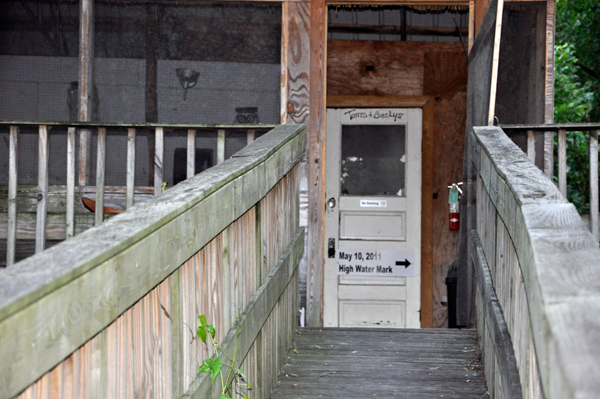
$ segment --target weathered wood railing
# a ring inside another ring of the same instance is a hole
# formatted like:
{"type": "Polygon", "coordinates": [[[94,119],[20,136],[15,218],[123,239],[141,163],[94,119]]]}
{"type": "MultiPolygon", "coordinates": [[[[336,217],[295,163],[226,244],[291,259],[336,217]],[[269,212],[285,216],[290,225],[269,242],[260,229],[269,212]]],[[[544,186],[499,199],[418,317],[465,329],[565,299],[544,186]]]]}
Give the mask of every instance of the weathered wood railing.
{"type": "Polygon", "coordinates": [[[478,172],[477,183],[477,231],[473,230],[471,256],[477,277],[476,298],[477,322],[490,394],[496,398],[594,398],[600,391],[600,324],[597,315],[600,310],[600,252],[596,241],[585,227],[574,206],[567,201],[550,179],[531,163],[525,154],[498,127],[480,127],[473,130],[473,163],[478,172]]]}
{"type": "Polygon", "coordinates": [[[527,132],[527,139],[526,150],[528,158],[535,163],[536,153],[535,132],[544,132],[545,136],[544,145],[550,148],[545,148],[544,165],[543,172],[551,179],[554,173],[553,150],[554,143],[553,135],[557,133],[557,151],[558,157],[557,162],[557,177],[559,190],[566,198],[567,194],[567,132],[588,132],[589,142],[588,146],[589,166],[590,227],[590,230],[597,242],[599,238],[599,219],[598,162],[598,131],[600,128],[600,124],[596,123],[572,123],[566,124],[526,125],[502,125],[501,127],[508,132],[527,132]]]}
{"type": "Polygon", "coordinates": [[[148,398],[211,397],[210,375],[198,375],[198,366],[210,355],[203,343],[194,338],[200,313],[217,329],[217,339],[231,354],[234,340],[236,318],[241,331],[238,340],[237,366],[242,366],[254,388],[250,397],[267,397],[292,337],[297,315],[298,283],[297,265],[303,251],[303,232],[298,226],[298,163],[304,151],[305,131],[303,126],[288,125],[278,127],[224,162],[179,184],[156,198],[136,206],[102,224],[56,246],[0,271],[0,357],[3,369],[0,375],[0,399],[18,397],[87,398],[148,398]]]}
{"type": "Polygon", "coordinates": [[[105,196],[125,198],[124,205],[128,208],[134,205],[134,195],[148,197],[162,193],[164,180],[165,134],[172,131],[182,131],[187,133],[186,173],[188,178],[195,174],[196,135],[199,130],[213,132],[217,142],[216,163],[224,162],[226,153],[225,138],[227,132],[242,131],[247,133],[247,143],[251,143],[256,135],[273,127],[264,125],[184,125],[76,123],[0,122],[0,130],[9,130],[8,156],[9,160],[7,191],[0,188],[0,240],[6,239],[6,265],[10,266],[16,262],[16,240],[35,238],[35,252],[39,253],[46,248],[46,239],[63,240],[102,222],[105,218],[104,212],[105,196]],[[18,190],[19,131],[26,128],[38,128],[38,163],[37,186],[22,187],[18,190]],[[126,187],[105,187],[107,170],[106,159],[107,148],[106,141],[107,133],[127,135],[126,168],[123,172],[126,177],[126,187]],[[136,155],[136,131],[153,132],[154,148],[153,187],[135,187],[136,155]],[[66,158],[66,186],[48,186],[49,157],[66,158]],[[88,150],[92,133],[97,136],[95,186],[89,186],[90,155],[88,150]],[[50,135],[54,132],[60,133],[66,132],[65,153],[49,152],[50,135]],[[78,199],[87,195],[92,195],[96,197],[95,216],[89,217],[78,199]]]}

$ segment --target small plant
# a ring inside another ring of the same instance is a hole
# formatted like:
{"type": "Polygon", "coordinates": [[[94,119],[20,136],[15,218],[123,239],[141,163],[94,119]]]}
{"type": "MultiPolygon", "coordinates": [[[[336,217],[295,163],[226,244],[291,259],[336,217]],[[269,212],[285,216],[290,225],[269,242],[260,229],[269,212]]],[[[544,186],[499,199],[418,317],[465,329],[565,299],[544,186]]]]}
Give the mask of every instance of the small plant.
{"type": "Polygon", "coordinates": [[[216,332],[214,326],[207,324],[205,315],[199,315],[200,325],[197,330],[198,337],[208,346],[212,346],[216,356],[205,360],[199,368],[200,373],[210,373],[211,377],[211,382],[214,382],[217,377],[220,377],[221,383],[221,392],[220,399],[233,399],[234,395],[244,399],[248,399],[247,393],[250,389],[251,384],[246,382],[246,378],[241,369],[234,369],[237,353],[237,337],[241,331],[237,326],[236,320],[236,329],[233,358],[229,357],[223,350],[220,344],[214,341],[214,337],[216,332]],[[225,379],[223,375],[223,366],[229,369],[225,379]]]}

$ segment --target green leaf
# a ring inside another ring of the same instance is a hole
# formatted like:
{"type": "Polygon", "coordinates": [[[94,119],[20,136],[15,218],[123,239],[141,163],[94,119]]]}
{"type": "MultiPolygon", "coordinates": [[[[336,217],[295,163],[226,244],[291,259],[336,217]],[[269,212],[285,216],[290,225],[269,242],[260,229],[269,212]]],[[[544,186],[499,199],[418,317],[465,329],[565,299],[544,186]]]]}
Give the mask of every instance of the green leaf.
{"type": "Polygon", "coordinates": [[[200,315],[199,318],[199,320],[202,326],[205,327],[207,326],[206,318],[205,315],[200,315]]]}
{"type": "Polygon", "coordinates": [[[215,359],[208,359],[212,361],[210,366],[209,366],[211,370],[211,381],[212,383],[221,372],[223,366],[223,362],[222,358],[219,356],[215,359]]]}
{"type": "Polygon", "coordinates": [[[215,328],[211,325],[206,325],[206,330],[209,334],[210,333],[211,336],[214,340],[215,334],[215,328]]]}
{"type": "Polygon", "coordinates": [[[197,334],[200,339],[206,344],[206,335],[207,337],[206,328],[203,326],[199,326],[197,329],[197,334]]]}
{"type": "Polygon", "coordinates": [[[210,368],[207,365],[203,364],[199,367],[199,372],[202,373],[206,372],[210,372],[210,368]]]}

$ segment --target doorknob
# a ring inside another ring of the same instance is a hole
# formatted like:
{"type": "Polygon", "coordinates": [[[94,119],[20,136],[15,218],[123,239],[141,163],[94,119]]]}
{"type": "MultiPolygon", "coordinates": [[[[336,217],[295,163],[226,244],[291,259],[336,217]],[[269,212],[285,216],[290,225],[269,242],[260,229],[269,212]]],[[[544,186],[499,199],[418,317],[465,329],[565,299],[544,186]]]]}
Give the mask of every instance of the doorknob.
{"type": "Polygon", "coordinates": [[[334,199],[333,197],[331,198],[327,201],[327,206],[331,209],[335,207],[336,203],[335,197],[334,199]]]}

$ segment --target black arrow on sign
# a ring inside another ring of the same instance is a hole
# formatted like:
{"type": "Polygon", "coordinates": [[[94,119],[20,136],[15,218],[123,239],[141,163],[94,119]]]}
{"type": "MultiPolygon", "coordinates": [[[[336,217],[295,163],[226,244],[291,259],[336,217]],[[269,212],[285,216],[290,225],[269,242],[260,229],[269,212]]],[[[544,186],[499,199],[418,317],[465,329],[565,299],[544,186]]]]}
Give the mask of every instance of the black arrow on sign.
{"type": "Polygon", "coordinates": [[[407,260],[409,259],[405,259],[405,261],[399,262],[401,261],[397,261],[394,263],[398,266],[405,266],[405,269],[409,267],[412,264],[407,260]]]}

